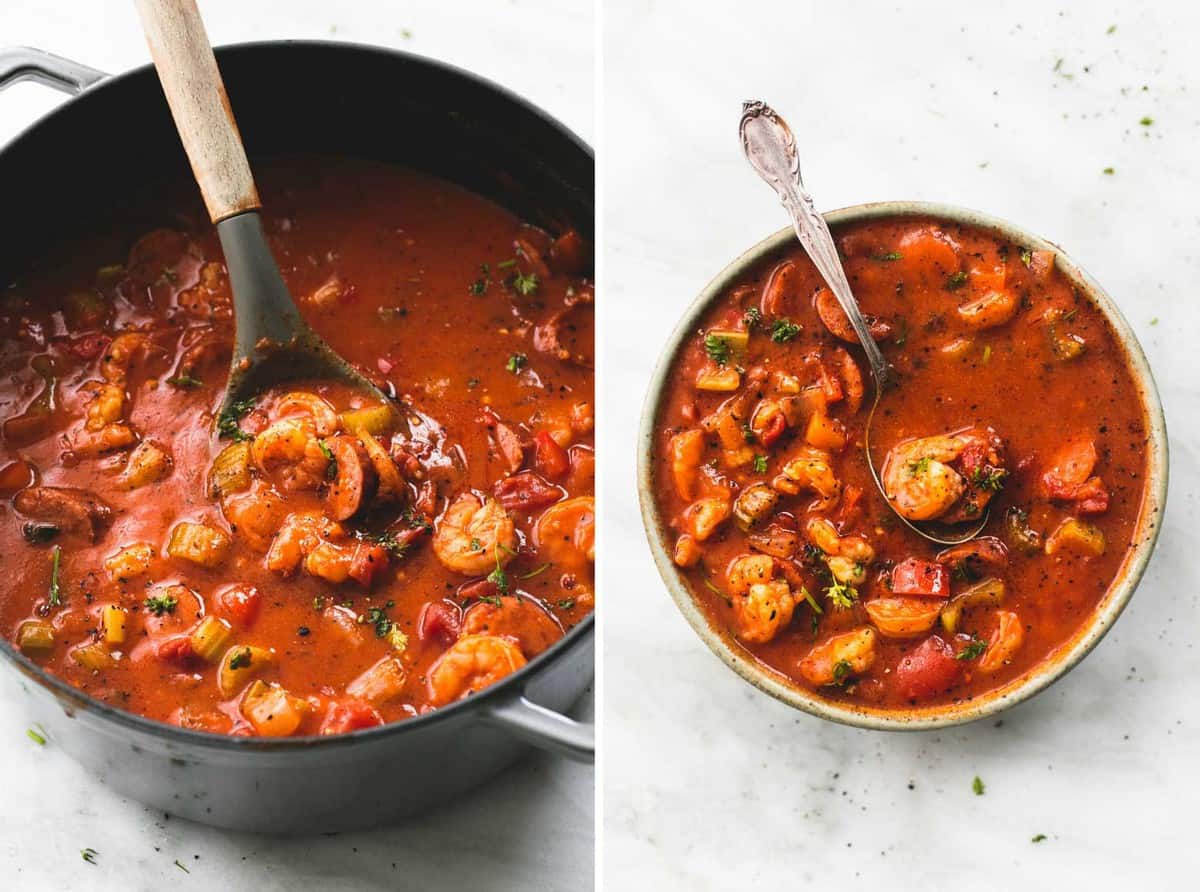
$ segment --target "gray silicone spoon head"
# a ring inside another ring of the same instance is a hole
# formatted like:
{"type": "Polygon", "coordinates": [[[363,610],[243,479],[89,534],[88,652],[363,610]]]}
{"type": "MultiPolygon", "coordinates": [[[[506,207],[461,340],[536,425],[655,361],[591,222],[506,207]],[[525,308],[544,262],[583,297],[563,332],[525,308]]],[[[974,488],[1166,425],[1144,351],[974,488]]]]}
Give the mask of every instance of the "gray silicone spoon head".
{"type": "Polygon", "coordinates": [[[864,430],[864,450],[867,464],[878,489],[893,512],[909,528],[924,538],[942,545],[954,545],[973,539],[981,533],[988,521],[988,510],[983,511],[977,525],[963,533],[948,534],[939,525],[937,532],[913,523],[898,513],[877,472],[870,450],[870,431],[883,391],[897,384],[895,376],[870,332],[869,327],[852,293],[831,234],[824,219],[815,209],[813,199],[803,184],[794,136],[786,122],[772,109],[761,101],[746,101],[743,106],[739,129],[743,150],[750,164],[763,180],[774,189],[789,214],[798,239],[847,316],[866,354],[874,383],[872,404],[864,430]]]}
{"type": "MultiPolygon", "coordinates": [[[[300,378],[343,381],[376,401],[395,407],[392,400],[336,353],[305,323],[285,284],[267,242],[258,210],[262,207],[216,62],[194,0],[136,0],[150,50],[174,119],[212,222],[216,224],[232,285],[236,330],[229,382],[214,423],[237,415],[233,404],[251,399],[273,385],[300,378]]],[[[396,411],[396,422],[403,426],[403,415],[396,411]]]]}

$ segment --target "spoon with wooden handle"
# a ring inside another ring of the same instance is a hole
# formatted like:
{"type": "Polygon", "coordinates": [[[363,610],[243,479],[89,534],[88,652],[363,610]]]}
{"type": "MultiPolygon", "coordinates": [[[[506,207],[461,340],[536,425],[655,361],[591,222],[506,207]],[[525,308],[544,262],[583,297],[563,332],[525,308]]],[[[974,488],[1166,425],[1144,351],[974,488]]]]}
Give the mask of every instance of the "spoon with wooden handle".
{"type": "Polygon", "coordinates": [[[259,212],[261,204],[236,122],[195,0],[135,0],[161,84],[212,222],[216,225],[232,284],[236,331],[228,385],[215,423],[239,415],[233,404],[253,397],[275,384],[298,379],[340,380],[393,409],[399,426],[404,420],[390,398],[329,347],[303,319],[287,289],[266,240],[259,212]]]}
{"type": "Polygon", "coordinates": [[[870,432],[883,391],[891,384],[895,384],[893,371],[886,361],[852,293],[835,244],[825,219],[815,210],[813,198],[803,184],[794,136],[786,121],[762,101],[746,101],[744,105],[739,127],[743,150],[752,167],[776,192],[789,215],[798,239],[847,316],[866,354],[874,382],[873,402],[864,429],[864,450],[869,470],[879,491],[898,518],[910,529],[926,539],[942,545],[955,545],[971,540],[981,533],[988,520],[988,509],[983,510],[977,523],[965,530],[958,528],[951,532],[943,524],[917,525],[898,512],[877,471],[870,450],[870,432]]]}

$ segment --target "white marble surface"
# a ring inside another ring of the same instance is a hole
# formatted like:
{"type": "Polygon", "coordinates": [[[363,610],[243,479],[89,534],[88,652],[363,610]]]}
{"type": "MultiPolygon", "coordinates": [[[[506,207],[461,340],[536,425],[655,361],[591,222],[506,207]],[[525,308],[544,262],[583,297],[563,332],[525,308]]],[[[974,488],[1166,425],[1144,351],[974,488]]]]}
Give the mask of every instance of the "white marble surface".
{"type": "Polygon", "coordinates": [[[1194,363],[1200,316],[1196,290],[1200,249],[1200,55],[1200,16],[1190,3],[894,2],[609,3],[604,18],[604,402],[608,455],[631,455],[640,401],[660,345],[686,304],[730,258],[785,223],[774,197],[741,160],[735,131],[742,99],[759,96],[783,111],[799,135],[806,181],[824,208],[896,198],[939,200],[988,210],[1058,241],[1112,293],[1143,342],[1164,397],[1173,453],[1167,524],[1144,584],[1114,631],[1074,673],[1042,696],[991,722],[939,733],[884,735],[834,726],[791,710],[750,688],[708,652],[668,599],[652,564],[633,501],[634,467],[628,459],[606,465],[603,861],[607,888],[689,889],[780,888],[1101,889],[1195,888],[1200,851],[1194,840],[1200,780],[1200,661],[1196,550],[1200,381],[1194,363]],[[971,794],[976,774],[986,782],[985,796],[971,794]]]}
{"type": "MultiPolygon", "coordinates": [[[[43,748],[31,743],[9,673],[4,673],[0,694],[0,884],[3,890],[158,890],[170,886],[236,890],[353,889],[483,889],[574,890],[591,888],[593,867],[593,769],[537,754],[474,794],[410,824],[373,832],[293,841],[218,831],[163,816],[120,798],[84,774],[51,742],[43,748]],[[98,850],[95,866],[84,862],[79,853],[84,846],[98,850]]],[[[335,4],[309,0],[202,0],[201,5],[214,43],[290,37],[332,39],[397,46],[468,68],[511,88],[553,113],[587,140],[593,139],[594,12],[588,0],[482,0],[450,3],[348,0],[335,4]]],[[[113,73],[149,60],[131,2],[127,0],[5,0],[0,5],[0,43],[37,46],[113,73]]],[[[0,142],[5,142],[63,98],[35,84],[21,84],[0,95],[0,142]]]]}

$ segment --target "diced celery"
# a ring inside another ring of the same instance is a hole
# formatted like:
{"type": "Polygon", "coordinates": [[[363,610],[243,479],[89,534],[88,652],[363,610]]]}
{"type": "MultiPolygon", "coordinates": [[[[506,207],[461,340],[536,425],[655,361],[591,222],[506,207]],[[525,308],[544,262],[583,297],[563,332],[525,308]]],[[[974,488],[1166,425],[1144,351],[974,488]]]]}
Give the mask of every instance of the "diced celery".
{"type": "Polygon", "coordinates": [[[71,652],[72,659],[82,667],[95,671],[100,671],[116,667],[118,656],[107,649],[103,644],[93,643],[74,648],[71,652]]]}
{"type": "Polygon", "coordinates": [[[173,528],[166,549],[169,556],[183,559],[207,568],[214,568],[222,564],[229,552],[231,545],[230,537],[222,531],[206,525],[189,522],[181,522],[173,528]]]}
{"type": "Polygon", "coordinates": [[[966,609],[983,606],[994,607],[1002,605],[1007,594],[1004,581],[994,578],[987,578],[952,597],[942,609],[940,616],[941,623],[946,632],[953,634],[957,631],[962,611],[966,609]]]}
{"type": "Polygon", "coordinates": [[[234,645],[226,650],[218,671],[218,684],[221,694],[226,697],[232,697],[261,672],[275,663],[275,654],[271,650],[255,646],[234,645]]]}
{"type": "Polygon", "coordinates": [[[382,436],[391,430],[394,426],[395,412],[391,406],[378,404],[357,409],[345,411],[341,415],[342,424],[347,432],[356,433],[363,430],[376,437],[382,436]]]}
{"type": "Polygon", "coordinates": [[[741,383],[740,373],[736,369],[730,368],[715,369],[705,368],[699,374],[696,381],[696,388],[703,391],[716,392],[732,392],[737,390],[741,383]]]}
{"type": "Polygon", "coordinates": [[[207,615],[200,623],[192,633],[189,638],[191,646],[194,652],[203,659],[209,662],[215,662],[223,653],[232,635],[232,630],[228,623],[213,615],[207,615]]]}
{"type": "Polygon", "coordinates": [[[357,678],[348,684],[346,690],[348,695],[364,700],[374,705],[378,705],[396,697],[402,693],[407,677],[405,669],[395,656],[387,656],[378,662],[357,678]]]}
{"type": "Polygon", "coordinates": [[[27,654],[47,651],[53,648],[54,642],[54,631],[51,623],[41,620],[28,620],[20,624],[17,636],[17,644],[21,651],[27,654]]]}
{"type": "Polygon", "coordinates": [[[231,444],[223,449],[215,458],[208,477],[209,490],[213,498],[218,499],[248,489],[251,483],[250,464],[251,446],[249,440],[231,444]]]}

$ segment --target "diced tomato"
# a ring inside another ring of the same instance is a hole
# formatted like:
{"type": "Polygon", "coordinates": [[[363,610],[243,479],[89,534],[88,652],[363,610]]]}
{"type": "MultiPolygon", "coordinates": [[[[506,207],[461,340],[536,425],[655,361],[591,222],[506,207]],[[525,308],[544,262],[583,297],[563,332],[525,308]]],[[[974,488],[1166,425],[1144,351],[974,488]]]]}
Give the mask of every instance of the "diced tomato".
{"type": "Polygon", "coordinates": [[[933,635],[928,638],[910,654],[901,660],[894,673],[897,688],[907,700],[922,700],[944,692],[959,682],[962,671],[962,663],[956,659],[953,647],[939,636],[933,635]]]}
{"type": "Polygon", "coordinates": [[[570,460],[566,450],[555,441],[549,432],[541,431],[534,437],[535,457],[534,463],[537,471],[550,480],[562,478],[570,469],[570,460]]]}
{"type": "Polygon", "coordinates": [[[168,639],[158,644],[156,650],[156,654],[160,660],[178,665],[187,665],[196,659],[196,655],[187,636],[181,636],[168,639]]]}
{"type": "Polygon", "coordinates": [[[363,728],[371,727],[383,724],[383,719],[379,712],[367,703],[356,699],[346,699],[332,704],[319,730],[319,734],[324,735],[340,734],[363,728]]]}
{"type": "Polygon", "coordinates": [[[494,496],[506,510],[513,511],[521,510],[527,511],[545,507],[560,500],[563,495],[562,490],[546,481],[534,472],[526,471],[505,478],[497,482],[493,489],[494,496]]]}
{"type": "Polygon", "coordinates": [[[234,586],[218,593],[216,597],[216,612],[224,618],[241,627],[248,627],[253,624],[259,612],[261,597],[257,589],[253,587],[234,586]]]}
{"type": "Polygon", "coordinates": [[[388,551],[382,546],[377,544],[360,543],[355,549],[349,569],[350,576],[365,587],[369,587],[377,575],[385,571],[389,563],[388,551]]]}
{"type": "Polygon", "coordinates": [[[757,435],[760,442],[765,448],[770,448],[782,436],[786,429],[786,419],[782,412],[777,412],[771,416],[766,425],[757,435]]]}
{"type": "Polygon", "coordinates": [[[940,598],[949,597],[951,593],[950,573],[944,564],[909,558],[894,567],[892,573],[892,590],[894,594],[924,596],[940,598]]]}
{"type": "Polygon", "coordinates": [[[577,231],[573,230],[567,230],[554,241],[550,257],[550,264],[556,272],[569,275],[577,275],[584,272],[588,263],[590,251],[577,231]]]}
{"type": "Polygon", "coordinates": [[[376,365],[381,374],[387,375],[391,373],[395,367],[395,363],[384,357],[378,357],[376,361],[376,365]]]}
{"type": "Polygon", "coordinates": [[[435,601],[426,604],[422,609],[418,622],[418,636],[421,641],[438,641],[444,646],[448,646],[458,639],[461,627],[461,614],[457,607],[444,601],[435,601]]]}

